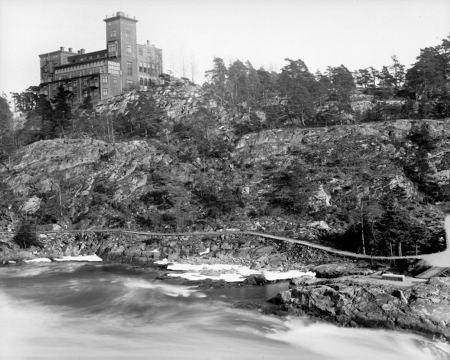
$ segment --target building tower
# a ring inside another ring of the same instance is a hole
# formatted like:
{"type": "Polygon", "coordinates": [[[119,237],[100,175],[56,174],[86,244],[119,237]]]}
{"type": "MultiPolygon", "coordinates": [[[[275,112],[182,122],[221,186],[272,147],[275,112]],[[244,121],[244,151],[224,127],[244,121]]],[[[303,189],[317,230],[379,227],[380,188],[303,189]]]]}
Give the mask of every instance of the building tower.
{"type": "Polygon", "coordinates": [[[125,90],[129,90],[133,87],[139,84],[138,78],[136,26],[137,20],[127,16],[122,12],[117,12],[114,16],[105,19],[106,27],[106,41],[108,58],[116,59],[120,63],[120,67],[122,72],[122,88],[125,90]]]}

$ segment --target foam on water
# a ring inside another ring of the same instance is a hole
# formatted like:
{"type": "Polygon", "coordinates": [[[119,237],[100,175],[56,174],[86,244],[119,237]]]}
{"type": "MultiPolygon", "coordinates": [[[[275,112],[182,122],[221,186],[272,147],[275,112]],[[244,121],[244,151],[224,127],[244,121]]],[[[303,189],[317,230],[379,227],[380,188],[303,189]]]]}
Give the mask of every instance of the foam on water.
{"type": "Polygon", "coordinates": [[[267,335],[268,338],[282,341],[303,349],[307,349],[318,354],[325,359],[347,360],[351,359],[378,360],[433,360],[437,359],[446,360],[450,357],[450,347],[446,344],[432,342],[411,334],[396,332],[395,333],[383,330],[362,329],[342,328],[323,323],[310,323],[297,319],[290,319],[286,324],[288,331],[278,331],[267,335]]]}
{"type": "Polygon", "coordinates": [[[38,262],[34,263],[28,264],[24,266],[18,265],[9,266],[0,268],[0,276],[4,275],[12,277],[35,277],[44,274],[48,273],[71,272],[75,271],[84,265],[83,263],[79,262],[59,264],[44,262],[38,262]],[[63,267],[59,267],[58,265],[64,265],[63,267]]]}
{"type": "Polygon", "coordinates": [[[0,359],[140,359],[144,358],[167,359],[254,359],[349,360],[353,359],[413,360],[444,360],[446,348],[423,338],[405,333],[357,329],[345,329],[321,323],[313,323],[307,320],[286,320],[273,316],[266,316],[256,311],[236,309],[225,299],[217,299],[212,296],[213,290],[203,293],[194,287],[169,284],[155,279],[158,274],[132,272],[125,267],[109,267],[101,264],[54,263],[50,264],[14,266],[16,272],[10,272],[8,268],[0,268],[0,324],[7,324],[0,328],[0,359]],[[48,270],[31,279],[23,279],[20,269],[41,268],[48,270]]]}
{"type": "Polygon", "coordinates": [[[146,289],[158,291],[168,296],[175,297],[181,296],[182,297],[188,297],[193,295],[197,297],[205,297],[206,295],[200,292],[195,287],[191,287],[161,283],[156,283],[153,281],[149,281],[142,279],[131,279],[131,278],[124,281],[124,285],[129,288],[136,289],[146,289]]]}

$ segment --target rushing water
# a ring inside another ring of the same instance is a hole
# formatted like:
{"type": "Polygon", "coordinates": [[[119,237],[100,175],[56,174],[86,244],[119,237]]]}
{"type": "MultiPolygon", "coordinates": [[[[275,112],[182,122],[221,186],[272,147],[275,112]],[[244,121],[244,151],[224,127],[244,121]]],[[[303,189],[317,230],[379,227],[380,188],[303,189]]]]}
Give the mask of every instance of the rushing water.
{"type": "Polygon", "coordinates": [[[138,271],[122,266],[70,263],[58,264],[13,266],[0,268],[0,359],[7,359],[261,359],[353,359],[378,360],[405,359],[449,359],[449,347],[411,334],[377,330],[339,328],[328,324],[313,322],[306,319],[285,319],[263,315],[257,311],[236,308],[233,304],[244,299],[263,300],[273,295],[283,284],[272,287],[202,290],[195,287],[157,280],[157,273],[152,271],[138,271]]]}

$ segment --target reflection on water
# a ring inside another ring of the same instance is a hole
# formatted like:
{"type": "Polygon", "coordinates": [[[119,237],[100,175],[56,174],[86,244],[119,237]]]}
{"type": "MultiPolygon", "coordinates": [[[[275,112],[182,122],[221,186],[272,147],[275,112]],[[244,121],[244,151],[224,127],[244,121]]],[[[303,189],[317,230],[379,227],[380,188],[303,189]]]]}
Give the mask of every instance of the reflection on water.
{"type": "Polygon", "coordinates": [[[200,290],[192,286],[184,286],[157,280],[157,272],[139,271],[121,266],[70,264],[47,264],[19,266],[0,268],[0,359],[7,359],[180,359],[346,359],[384,359],[445,359],[448,355],[438,348],[449,350],[442,344],[433,344],[414,335],[395,332],[338,328],[328,324],[314,323],[304,319],[285,320],[275,317],[265,316],[256,311],[235,309],[231,304],[242,299],[263,300],[288,285],[280,284],[271,287],[200,290]]]}

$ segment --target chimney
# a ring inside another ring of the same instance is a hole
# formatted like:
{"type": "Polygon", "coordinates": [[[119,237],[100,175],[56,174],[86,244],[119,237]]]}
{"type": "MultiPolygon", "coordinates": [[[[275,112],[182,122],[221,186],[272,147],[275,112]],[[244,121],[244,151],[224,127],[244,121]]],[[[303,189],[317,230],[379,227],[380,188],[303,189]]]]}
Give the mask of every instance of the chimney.
{"type": "Polygon", "coordinates": [[[73,49],[72,48],[68,48],[68,51],[71,52],[72,52],[73,49]]]}
{"type": "Polygon", "coordinates": [[[80,54],[85,54],[85,49],[81,48],[83,49],[80,49],[80,54]]]}
{"type": "Polygon", "coordinates": [[[148,46],[150,45],[150,41],[148,39],[146,42],[148,46]]]}
{"type": "Polygon", "coordinates": [[[80,54],[82,52],[79,50],[78,49],[77,54],[80,54]]]}
{"type": "Polygon", "coordinates": [[[125,16],[125,13],[121,11],[118,11],[116,14],[116,16],[125,16]]]}
{"type": "Polygon", "coordinates": [[[65,48],[64,47],[60,47],[60,51],[65,51],[65,48]]]}

